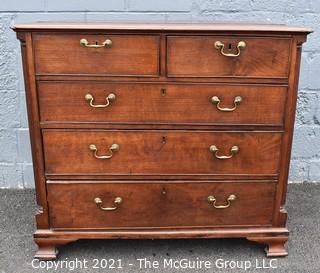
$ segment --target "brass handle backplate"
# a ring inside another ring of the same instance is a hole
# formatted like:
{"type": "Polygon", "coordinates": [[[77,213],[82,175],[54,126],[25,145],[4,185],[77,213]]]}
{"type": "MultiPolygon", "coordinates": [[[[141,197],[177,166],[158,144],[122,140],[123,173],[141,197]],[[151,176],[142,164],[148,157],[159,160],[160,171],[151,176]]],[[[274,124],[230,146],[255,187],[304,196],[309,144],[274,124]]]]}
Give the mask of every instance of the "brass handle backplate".
{"type": "Polygon", "coordinates": [[[221,101],[219,97],[217,96],[213,96],[211,99],[211,103],[215,105],[216,105],[217,109],[223,112],[231,112],[235,110],[236,110],[237,106],[239,106],[240,105],[242,101],[242,97],[240,96],[236,96],[234,99],[234,106],[231,108],[225,108],[220,106],[221,101]]]}
{"type": "Polygon", "coordinates": [[[95,144],[91,144],[90,143],[89,148],[93,153],[95,158],[102,159],[108,159],[112,158],[115,152],[119,151],[120,147],[117,143],[113,144],[109,147],[109,153],[111,154],[105,155],[98,155],[98,150],[95,144]]]}
{"type": "Polygon", "coordinates": [[[117,209],[119,205],[123,202],[123,198],[119,197],[116,197],[113,202],[114,203],[114,207],[103,207],[103,202],[101,198],[97,197],[94,200],[94,201],[99,208],[104,211],[112,211],[117,209]]]}
{"type": "Polygon", "coordinates": [[[92,95],[89,93],[85,95],[85,100],[90,103],[88,104],[92,107],[97,108],[103,108],[108,107],[111,103],[111,102],[115,101],[116,97],[117,96],[113,93],[110,93],[106,98],[106,104],[101,104],[103,105],[99,104],[93,104],[94,99],[92,95]]]}
{"type": "Polygon", "coordinates": [[[80,39],[80,45],[84,47],[93,48],[101,48],[105,47],[110,48],[112,47],[112,40],[108,39],[107,39],[101,44],[96,43],[94,44],[89,44],[88,40],[84,38],[80,39]]]}
{"type": "Polygon", "coordinates": [[[222,55],[229,57],[236,57],[240,55],[241,51],[242,48],[243,50],[246,46],[246,43],[243,41],[238,42],[237,47],[237,52],[236,54],[230,53],[225,53],[224,50],[225,44],[220,41],[216,41],[214,44],[214,47],[219,50],[222,55]]]}
{"type": "Polygon", "coordinates": [[[213,153],[216,158],[219,159],[223,160],[225,159],[229,159],[236,155],[239,151],[239,147],[237,146],[232,146],[231,150],[230,151],[230,155],[226,156],[222,156],[218,155],[218,153],[219,149],[214,145],[211,145],[209,149],[211,153],[213,153]]]}
{"type": "Polygon", "coordinates": [[[211,195],[207,197],[208,202],[213,205],[214,208],[219,209],[224,209],[230,207],[232,201],[236,200],[236,195],[232,194],[227,198],[227,204],[225,205],[217,205],[216,203],[217,201],[215,197],[211,195]]]}

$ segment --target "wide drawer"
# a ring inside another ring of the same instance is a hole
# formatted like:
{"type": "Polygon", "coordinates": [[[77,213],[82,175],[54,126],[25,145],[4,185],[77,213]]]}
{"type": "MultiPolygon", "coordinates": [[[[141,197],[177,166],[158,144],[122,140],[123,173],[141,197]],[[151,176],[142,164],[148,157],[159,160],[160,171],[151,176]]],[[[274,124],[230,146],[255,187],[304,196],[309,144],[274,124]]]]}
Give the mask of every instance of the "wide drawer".
{"type": "Polygon", "coordinates": [[[221,124],[278,125],[282,125],[287,88],[282,86],[250,85],[187,84],[113,83],[63,82],[39,82],[38,88],[41,122],[90,122],[156,124],[221,124]]]}
{"type": "Polygon", "coordinates": [[[113,174],[130,175],[141,174],[145,175],[152,174],[245,174],[257,174],[274,175],[278,173],[282,133],[260,132],[227,132],[181,131],[134,131],[130,130],[113,131],[93,130],[89,131],[83,130],[43,130],[43,138],[46,172],[48,174],[113,174]]]}
{"type": "Polygon", "coordinates": [[[167,41],[167,74],[171,77],[269,77],[287,77],[288,73],[291,41],[289,38],[269,37],[268,38],[240,36],[170,36],[167,41]],[[239,56],[230,56],[230,54],[235,55],[239,56]]]}
{"type": "Polygon", "coordinates": [[[238,182],[212,183],[206,182],[192,183],[188,182],[180,183],[161,183],[153,182],[127,183],[123,182],[107,183],[87,181],[81,182],[73,182],[60,181],[56,182],[49,182],[47,186],[51,228],[71,229],[86,228],[93,229],[97,228],[108,229],[125,227],[127,228],[148,227],[152,228],[161,227],[221,226],[267,226],[272,224],[275,184],[271,182],[256,182],[246,183],[238,182]]]}
{"type": "Polygon", "coordinates": [[[37,34],[33,36],[35,57],[36,74],[87,74],[121,76],[157,76],[159,72],[159,36],[153,35],[106,35],[70,34],[58,34],[54,35],[48,34],[37,34]],[[90,46],[101,46],[103,47],[87,47],[79,43],[81,39],[86,39],[90,46]],[[103,43],[108,40],[112,41],[112,45],[108,46],[103,46],[103,43]]]}

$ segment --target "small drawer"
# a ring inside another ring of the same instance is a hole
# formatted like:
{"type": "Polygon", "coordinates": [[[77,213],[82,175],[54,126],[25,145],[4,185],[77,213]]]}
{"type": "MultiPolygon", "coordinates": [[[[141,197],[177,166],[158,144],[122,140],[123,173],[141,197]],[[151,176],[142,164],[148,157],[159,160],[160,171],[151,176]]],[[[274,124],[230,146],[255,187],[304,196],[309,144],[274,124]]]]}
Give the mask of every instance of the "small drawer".
{"type": "Polygon", "coordinates": [[[291,39],[287,38],[276,38],[272,37],[264,38],[240,36],[169,36],[167,42],[167,73],[169,77],[245,77],[284,78],[288,77],[290,53],[291,39]]]}
{"type": "Polygon", "coordinates": [[[159,72],[159,36],[153,35],[117,35],[67,34],[54,35],[50,34],[36,34],[33,38],[34,45],[36,74],[69,74],[86,75],[91,74],[95,75],[116,76],[158,76],[159,72]]]}
{"type": "Polygon", "coordinates": [[[217,132],[195,131],[169,131],[165,130],[145,131],[123,130],[114,131],[94,130],[49,130],[43,130],[43,138],[46,172],[47,174],[84,175],[178,175],[184,174],[191,175],[217,175],[240,175],[274,175],[278,174],[279,163],[282,134],[271,132],[217,132]]]}
{"type": "Polygon", "coordinates": [[[49,181],[47,185],[51,227],[55,229],[105,229],[134,228],[183,227],[260,226],[270,226],[272,222],[275,190],[275,185],[272,181],[236,182],[182,182],[178,183],[144,182],[139,181],[135,183],[121,182],[108,183],[88,181],[77,182],[57,181],[53,182],[49,181]]]}
{"type": "Polygon", "coordinates": [[[230,85],[208,84],[175,84],[127,83],[50,82],[38,82],[38,88],[41,122],[99,122],[121,124],[167,124],[206,125],[270,125],[279,126],[283,125],[285,101],[287,92],[286,86],[258,85],[230,85]]]}

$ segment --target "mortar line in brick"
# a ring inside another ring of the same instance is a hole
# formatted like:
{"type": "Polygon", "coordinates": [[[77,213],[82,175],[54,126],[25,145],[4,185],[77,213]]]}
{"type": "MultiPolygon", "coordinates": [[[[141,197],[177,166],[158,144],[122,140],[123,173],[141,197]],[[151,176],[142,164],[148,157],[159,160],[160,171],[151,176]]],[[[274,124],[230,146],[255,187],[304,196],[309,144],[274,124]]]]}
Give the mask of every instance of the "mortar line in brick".
{"type": "Polygon", "coordinates": [[[310,94],[320,95],[320,90],[318,89],[299,89],[298,92],[298,94],[303,93],[310,95],[312,95],[310,94]]]}
{"type": "MultiPolygon", "coordinates": [[[[166,13],[175,14],[188,14],[191,12],[187,11],[164,11],[150,10],[148,11],[90,11],[86,12],[89,14],[91,13],[108,14],[112,15],[113,14],[121,14],[125,15],[134,14],[142,14],[140,15],[147,14],[168,14],[166,13]]],[[[143,17],[141,20],[143,21],[143,17]]]]}
{"type": "Polygon", "coordinates": [[[298,92],[304,92],[309,93],[320,92],[320,89],[316,88],[318,89],[306,88],[302,88],[304,89],[299,89],[298,92]]]}
{"type": "Polygon", "coordinates": [[[13,166],[17,165],[17,162],[12,162],[0,161],[0,166],[13,166]]]}
{"type": "Polygon", "coordinates": [[[124,7],[125,11],[129,11],[129,0],[124,0],[124,7]]]}
{"type": "Polygon", "coordinates": [[[165,10],[159,11],[155,10],[139,11],[119,10],[107,11],[101,11],[89,10],[91,11],[85,10],[76,10],[72,11],[0,11],[0,15],[1,13],[3,17],[4,16],[8,15],[9,16],[14,16],[20,14],[43,14],[55,14],[68,13],[72,14],[77,13],[83,13],[91,14],[89,13],[109,14],[142,14],[140,15],[151,13],[164,14],[168,13],[175,14],[187,13],[186,14],[190,13],[190,11],[175,11],[165,10]]]}

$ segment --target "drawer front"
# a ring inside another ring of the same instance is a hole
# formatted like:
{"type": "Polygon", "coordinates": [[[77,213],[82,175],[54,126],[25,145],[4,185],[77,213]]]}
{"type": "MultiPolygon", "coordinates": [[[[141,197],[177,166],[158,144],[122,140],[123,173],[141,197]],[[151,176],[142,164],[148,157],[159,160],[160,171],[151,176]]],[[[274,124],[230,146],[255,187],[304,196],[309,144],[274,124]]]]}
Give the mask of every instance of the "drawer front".
{"type": "Polygon", "coordinates": [[[167,44],[168,51],[167,56],[167,72],[169,77],[235,77],[239,76],[244,77],[288,77],[289,56],[291,40],[286,38],[261,38],[226,36],[172,36],[168,37],[167,44]],[[240,56],[224,56],[228,54],[238,55],[240,56]],[[216,42],[221,43],[215,47],[216,42]],[[245,47],[242,46],[244,41],[245,47]]]}
{"type": "Polygon", "coordinates": [[[152,228],[161,227],[221,226],[238,226],[249,225],[259,226],[263,225],[267,226],[272,224],[275,184],[271,182],[242,183],[238,182],[212,183],[158,183],[154,182],[128,183],[119,182],[115,183],[83,182],[75,183],[62,181],[47,184],[50,221],[52,228],[89,228],[93,229],[98,228],[108,229],[125,227],[127,228],[148,227],[152,228]]]}
{"type": "Polygon", "coordinates": [[[38,87],[41,121],[46,122],[96,122],[119,123],[160,124],[224,124],[245,124],[282,125],[287,88],[278,86],[236,85],[194,84],[179,84],[115,83],[93,83],[83,82],[79,83],[39,82],[38,87]]]}
{"type": "Polygon", "coordinates": [[[117,131],[43,130],[43,136],[46,170],[47,174],[112,174],[131,175],[140,174],[144,175],[181,174],[258,174],[273,175],[278,173],[281,141],[281,133],[228,132],[152,131],[117,131]],[[102,156],[105,158],[97,158],[102,156]]]}
{"type": "Polygon", "coordinates": [[[157,76],[159,73],[159,37],[154,35],[103,35],[71,34],[51,35],[39,34],[34,36],[34,46],[36,70],[37,74],[88,74],[122,76],[157,76]],[[97,48],[87,47],[80,44],[80,39],[86,39],[90,45],[101,44],[108,39],[112,41],[111,47],[104,46],[97,48]]]}

